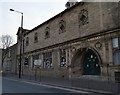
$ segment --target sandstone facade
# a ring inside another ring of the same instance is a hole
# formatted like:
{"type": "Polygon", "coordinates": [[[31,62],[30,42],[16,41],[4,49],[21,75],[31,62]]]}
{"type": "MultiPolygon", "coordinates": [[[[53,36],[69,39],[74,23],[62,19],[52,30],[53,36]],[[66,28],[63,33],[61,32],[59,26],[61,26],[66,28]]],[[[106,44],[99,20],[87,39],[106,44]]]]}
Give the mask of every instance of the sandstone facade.
{"type": "MultiPolygon", "coordinates": [[[[120,52],[119,46],[120,46],[120,11],[120,6],[119,2],[80,2],[70,8],[66,9],[52,18],[32,29],[23,33],[22,55],[23,61],[22,59],[23,64],[22,68],[23,74],[32,75],[34,75],[36,71],[37,72],[37,76],[49,77],[60,78],[73,78],[85,76],[97,76],[102,79],[105,80],[115,80],[115,74],[119,75],[120,71],[120,62],[119,58],[120,52]],[[35,66],[35,62],[37,59],[40,65],[41,66],[35,66]],[[114,47],[117,43],[117,39],[119,39],[118,44],[119,45],[114,47]]],[[[19,39],[18,37],[17,59],[19,64],[19,52],[20,48],[19,39]]]]}

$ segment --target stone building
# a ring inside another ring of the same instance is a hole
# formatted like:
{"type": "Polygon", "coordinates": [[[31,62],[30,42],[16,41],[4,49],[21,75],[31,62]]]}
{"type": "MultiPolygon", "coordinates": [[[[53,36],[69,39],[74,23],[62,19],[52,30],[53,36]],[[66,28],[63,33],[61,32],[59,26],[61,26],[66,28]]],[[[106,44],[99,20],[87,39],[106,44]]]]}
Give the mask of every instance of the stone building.
{"type": "Polygon", "coordinates": [[[17,61],[16,59],[18,58],[16,58],[17,52],[17,44],[15,44],[13,45],[8,48],[3,50],[3,59],[4,57],[3,66],[3,72],[6,74],[11,73],[16,74],[17,70],[17,63],[16,65],[17,61]]]}
{"type": "MultiPolygon", "coordinates": [[[[78,2],[73,5],[66,8],[65,10],[58,14],[41,24],[37,26],[31,30],[28,30],[24,31],[22,41],[23,42],[22,47],[22,70],[23,74],[29,75],[33,75],[36,70],[37,70],[37,75],[39,75],[43,77],[62,78],[66,78],[64,79],[87,77],[96,78],[96,77],[103,80],[114,80],[112,81],[118,80],[117,76],[120,76],[120,21],[120,6],[119,2],[78,2]]],[[[20,40],[19,36],[20,36],[19,29],[18,32],[18,38],[17,59],[19,64],[20,44],[20,40]]],[[[72,3],[70,1],[68,5],[72,3]]]]}
{"type": "Polygon", "coordinates": [[[0,73],[2,69],[2,49],[0,47],[0,73]]]}

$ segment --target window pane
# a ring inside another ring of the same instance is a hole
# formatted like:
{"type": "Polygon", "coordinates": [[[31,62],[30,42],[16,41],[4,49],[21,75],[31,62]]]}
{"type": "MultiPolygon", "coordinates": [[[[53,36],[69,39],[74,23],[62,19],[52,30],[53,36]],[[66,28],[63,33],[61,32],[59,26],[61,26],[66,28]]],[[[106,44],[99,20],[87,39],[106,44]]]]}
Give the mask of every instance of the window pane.
{"type": "Polygon", "coordinates": [[[114,64],[118,65],[119,64],[120,66],[120,50],[116,50],[118,51],[115,51],[114,56],[114,64]]]}
{"type": "Polygon", "coordinates": [[[60,49],[60,67],[62,67],[66,66],[66,50],[64,49],[60,49]]]}
{"type": "Polygon", "coordinates": [[[43,54],[43,64],[44,68],[49,68],[53,67],[52,60],[52,52],[47,52],[43,54]]]}
{"type": "Polygon", "coordinates": [[[112,41],[113,48],[117,48],[118,46],[118,38],[113,38],[112,41]]]}

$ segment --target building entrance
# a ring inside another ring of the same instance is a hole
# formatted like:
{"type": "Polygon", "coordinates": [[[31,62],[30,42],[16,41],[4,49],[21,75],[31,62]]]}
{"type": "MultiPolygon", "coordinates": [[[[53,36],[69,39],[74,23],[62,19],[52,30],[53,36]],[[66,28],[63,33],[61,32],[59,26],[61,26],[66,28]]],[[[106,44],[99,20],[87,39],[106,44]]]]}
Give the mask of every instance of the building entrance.
{"type": "Polygon", "coordinates": [[[83,61],[83,75],[100,75],[101,70],[100,69],[100,64],[99,66],[100,62],[99,59],[95,52],[90,49],[88,49],[88,50],[85,54],[83,61]]]}

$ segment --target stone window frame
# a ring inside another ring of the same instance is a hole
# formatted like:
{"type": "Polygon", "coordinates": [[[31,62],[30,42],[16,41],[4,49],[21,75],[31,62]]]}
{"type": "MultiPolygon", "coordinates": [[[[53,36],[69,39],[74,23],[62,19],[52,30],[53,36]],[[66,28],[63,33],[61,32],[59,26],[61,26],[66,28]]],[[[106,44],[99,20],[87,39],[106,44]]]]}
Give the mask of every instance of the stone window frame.
{"type": "Polygon", "coordinates": [[[38,41],[38,35],[37,31],[34,35],[34,43],[37,43],[38,41]]]}
{"type": "Polygon", "coordinates": [[[59,34],[66,32],[66,24],[65,20],[60,20],[59,25],[59,34]]]}
{"type": "Polygon", "coordinates": [[[79,18],[78,22],[79,20],[79,27],[83,26],[89,23],[88,12],[86,9],[82,9],[79,14],[78,20],[79,18]]]}
{"type": "Polygon", "coordinates": [[[26,46],[30,45],[29,44],[29,37],[26,37],[26,46]]]}
{"type": "Polygon", "coordinates": [[[45,29],[45,39],[50,38],[50,29],[51,28],[47,27],[45,29]]]}
{"type": "Polygon", "coordinates": [[[60,57],[59,55],[60,58],[59,63],[59,67],[64,68],[62,67],[66,67],[67,63],[67,58],[66,53],[67,53],[66,49],[60,49],[59,51],[60,57]],[[63,59],[64,59],[64,60],[63,61],[63,59]]]}
{"type": "Polygon", "coordinates": [[[52,69],[53,67],[52,55],[52,51],[47,52],[43,53],[43,68],[46,69],[52,69]]]}

